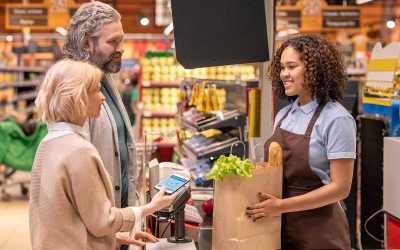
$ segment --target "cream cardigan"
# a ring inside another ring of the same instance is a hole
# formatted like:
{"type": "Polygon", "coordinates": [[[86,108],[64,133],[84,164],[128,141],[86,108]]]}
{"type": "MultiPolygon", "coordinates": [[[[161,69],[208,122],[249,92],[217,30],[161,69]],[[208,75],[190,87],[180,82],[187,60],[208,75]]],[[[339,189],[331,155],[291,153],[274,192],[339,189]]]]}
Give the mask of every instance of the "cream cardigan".
{"type": "Polygon", "coordinates": [[[130,208],[119,209],[114,206],[115,202],[111,181],[94,146],[76,133],[71,133],[49,140],[42,141],[37,151],[31,174],[31,191],[29,205],[29,218],[32,249],[115,249],[115,233],[119,231],[130,231],[135,222],[134,211],[130,208]]]}

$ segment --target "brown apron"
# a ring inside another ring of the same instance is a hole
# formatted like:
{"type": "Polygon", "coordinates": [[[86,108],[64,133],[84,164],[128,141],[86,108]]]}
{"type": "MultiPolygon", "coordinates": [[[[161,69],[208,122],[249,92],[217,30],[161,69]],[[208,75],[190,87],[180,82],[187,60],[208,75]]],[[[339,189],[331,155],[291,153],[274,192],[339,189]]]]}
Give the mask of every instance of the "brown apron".
{"type": "MultiPolygon", "coordinates": [[[[320,208],[298,212],[286,213],[282,215],[282,249],[351,249],[349,231],[347,219],[343,209],[338,202],[320,208]]],[[[309,146],[311,134],[315,123],[325,105],[319,105],[316,110],[307,128],[305,135],[296,134],[280,128],[282,122],[287,116],[291,109],[285,114],[279,122],[273,135],[267,141],[264,145],[266,161],[268,161],[268,151],[270,143],[274,141],[280,144],[282,148],[283,158],[283,198],[287,198],[301,195],[316,189],[324,185],[318,176],[313,173],[309,165],[309,146]]]]}

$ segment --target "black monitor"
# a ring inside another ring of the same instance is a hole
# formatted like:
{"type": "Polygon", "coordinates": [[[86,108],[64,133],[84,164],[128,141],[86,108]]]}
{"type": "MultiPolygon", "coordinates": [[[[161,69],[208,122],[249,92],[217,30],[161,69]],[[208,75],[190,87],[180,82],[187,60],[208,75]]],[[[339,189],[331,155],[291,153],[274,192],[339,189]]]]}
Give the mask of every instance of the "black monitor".
{"type": "Polygon", "coordinates": [[[188,69],[202,67],[269,61],[268,42],[264,0],[171,0],[172,13],[173,19],[176,54],[178,62],[188,69]]]}

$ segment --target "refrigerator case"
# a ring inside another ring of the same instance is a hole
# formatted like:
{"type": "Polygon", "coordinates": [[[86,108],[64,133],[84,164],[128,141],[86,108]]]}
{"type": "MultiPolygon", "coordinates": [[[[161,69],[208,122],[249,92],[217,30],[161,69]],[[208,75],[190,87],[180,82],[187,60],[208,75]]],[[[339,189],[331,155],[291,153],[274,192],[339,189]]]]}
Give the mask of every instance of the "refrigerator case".
{"type": "Polygon", "coordinates": [[[398,162],[398,157],[400,153],[400,137],[384,137],[384,158],[383,181],[383,208],[385,212],[386,223],[385,230],[386,248],[393,249],[400,249],[400,201],[398,193],[398,190],[400,190],[400,166],[398,162]]]}

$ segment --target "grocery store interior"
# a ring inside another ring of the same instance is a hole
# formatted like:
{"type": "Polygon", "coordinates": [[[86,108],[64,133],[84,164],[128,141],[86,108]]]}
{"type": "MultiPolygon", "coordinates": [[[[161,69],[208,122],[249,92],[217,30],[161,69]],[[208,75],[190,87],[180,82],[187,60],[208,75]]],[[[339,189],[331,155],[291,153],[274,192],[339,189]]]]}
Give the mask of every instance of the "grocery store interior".
{"type": "MultiPolygon", "coordinates": [[[[263,143],[272,135],[275,115],[289,103],[274,94],[267,72],[273,53],[287,37],[300,33],[314,33],[322,35],[337,46],[343,57],[348,78],[341,103],[355,119],[357,126],[357,151],[350,194],[344,201],[349,226],[352,249],[400,249],[400,167],[396,159],[400,149],[400,0],[257,0],[265,9],[261,16],[237,12],[227,17],[238,15],[238,20],[254,18],[262,23],[261,28],[266,31],[261,55],[248,58],[239,53],[224,57],[221,63],[199,45],[212,41],[227,41],[217,48],[225,53],[235,52],[226,38],[240,41],[243,51],[257,46],[254,40],[263,36],[242,37],[247,32],[235,27],[226,27],[228,35],[211,32],[212,21],[221,22],[218,18],[206,17],[211,8],[213,13],[230,12],[230,1],[195,1],[199,8],[195,16],[181,15],[194,22],[178,20],[178,0],[101,0],[113,7],[120,13],[124,36],[121,70],[112,76],[129,116],[136,144],[137,164],[144,167],[148,185],[145,195],[152,195],[154,182],[150,176],[155,163],[163,176],[174,171],[190,177],[191,197],[185,209],[185,234],[193,239],[194,249],[215,249],[213,238],[216,222],[213,216],[215,182],[206,176],[211,170],[215,161],[222,155],[233,154],[256,162],[261,158],[263,143]],[[200,63],[189,63],[190,56],[199,58],[200,63]],[[199,25],[199,29],[189,30],[192,24],[199,25]]],[[[70,19],[77,9],[89,0],[0,0],[0,250],[20,250],[31,249],[28,209],[31,171],[36,149],[47,132],[46,124],[39,120],[34,102],[47,70],[56,62],[64,57],[63,48],[70,19]]],[[[160,238],[166,238],[179,231],[173,223],[152,218],[145,221],[149,230],[160,238]]]]}

